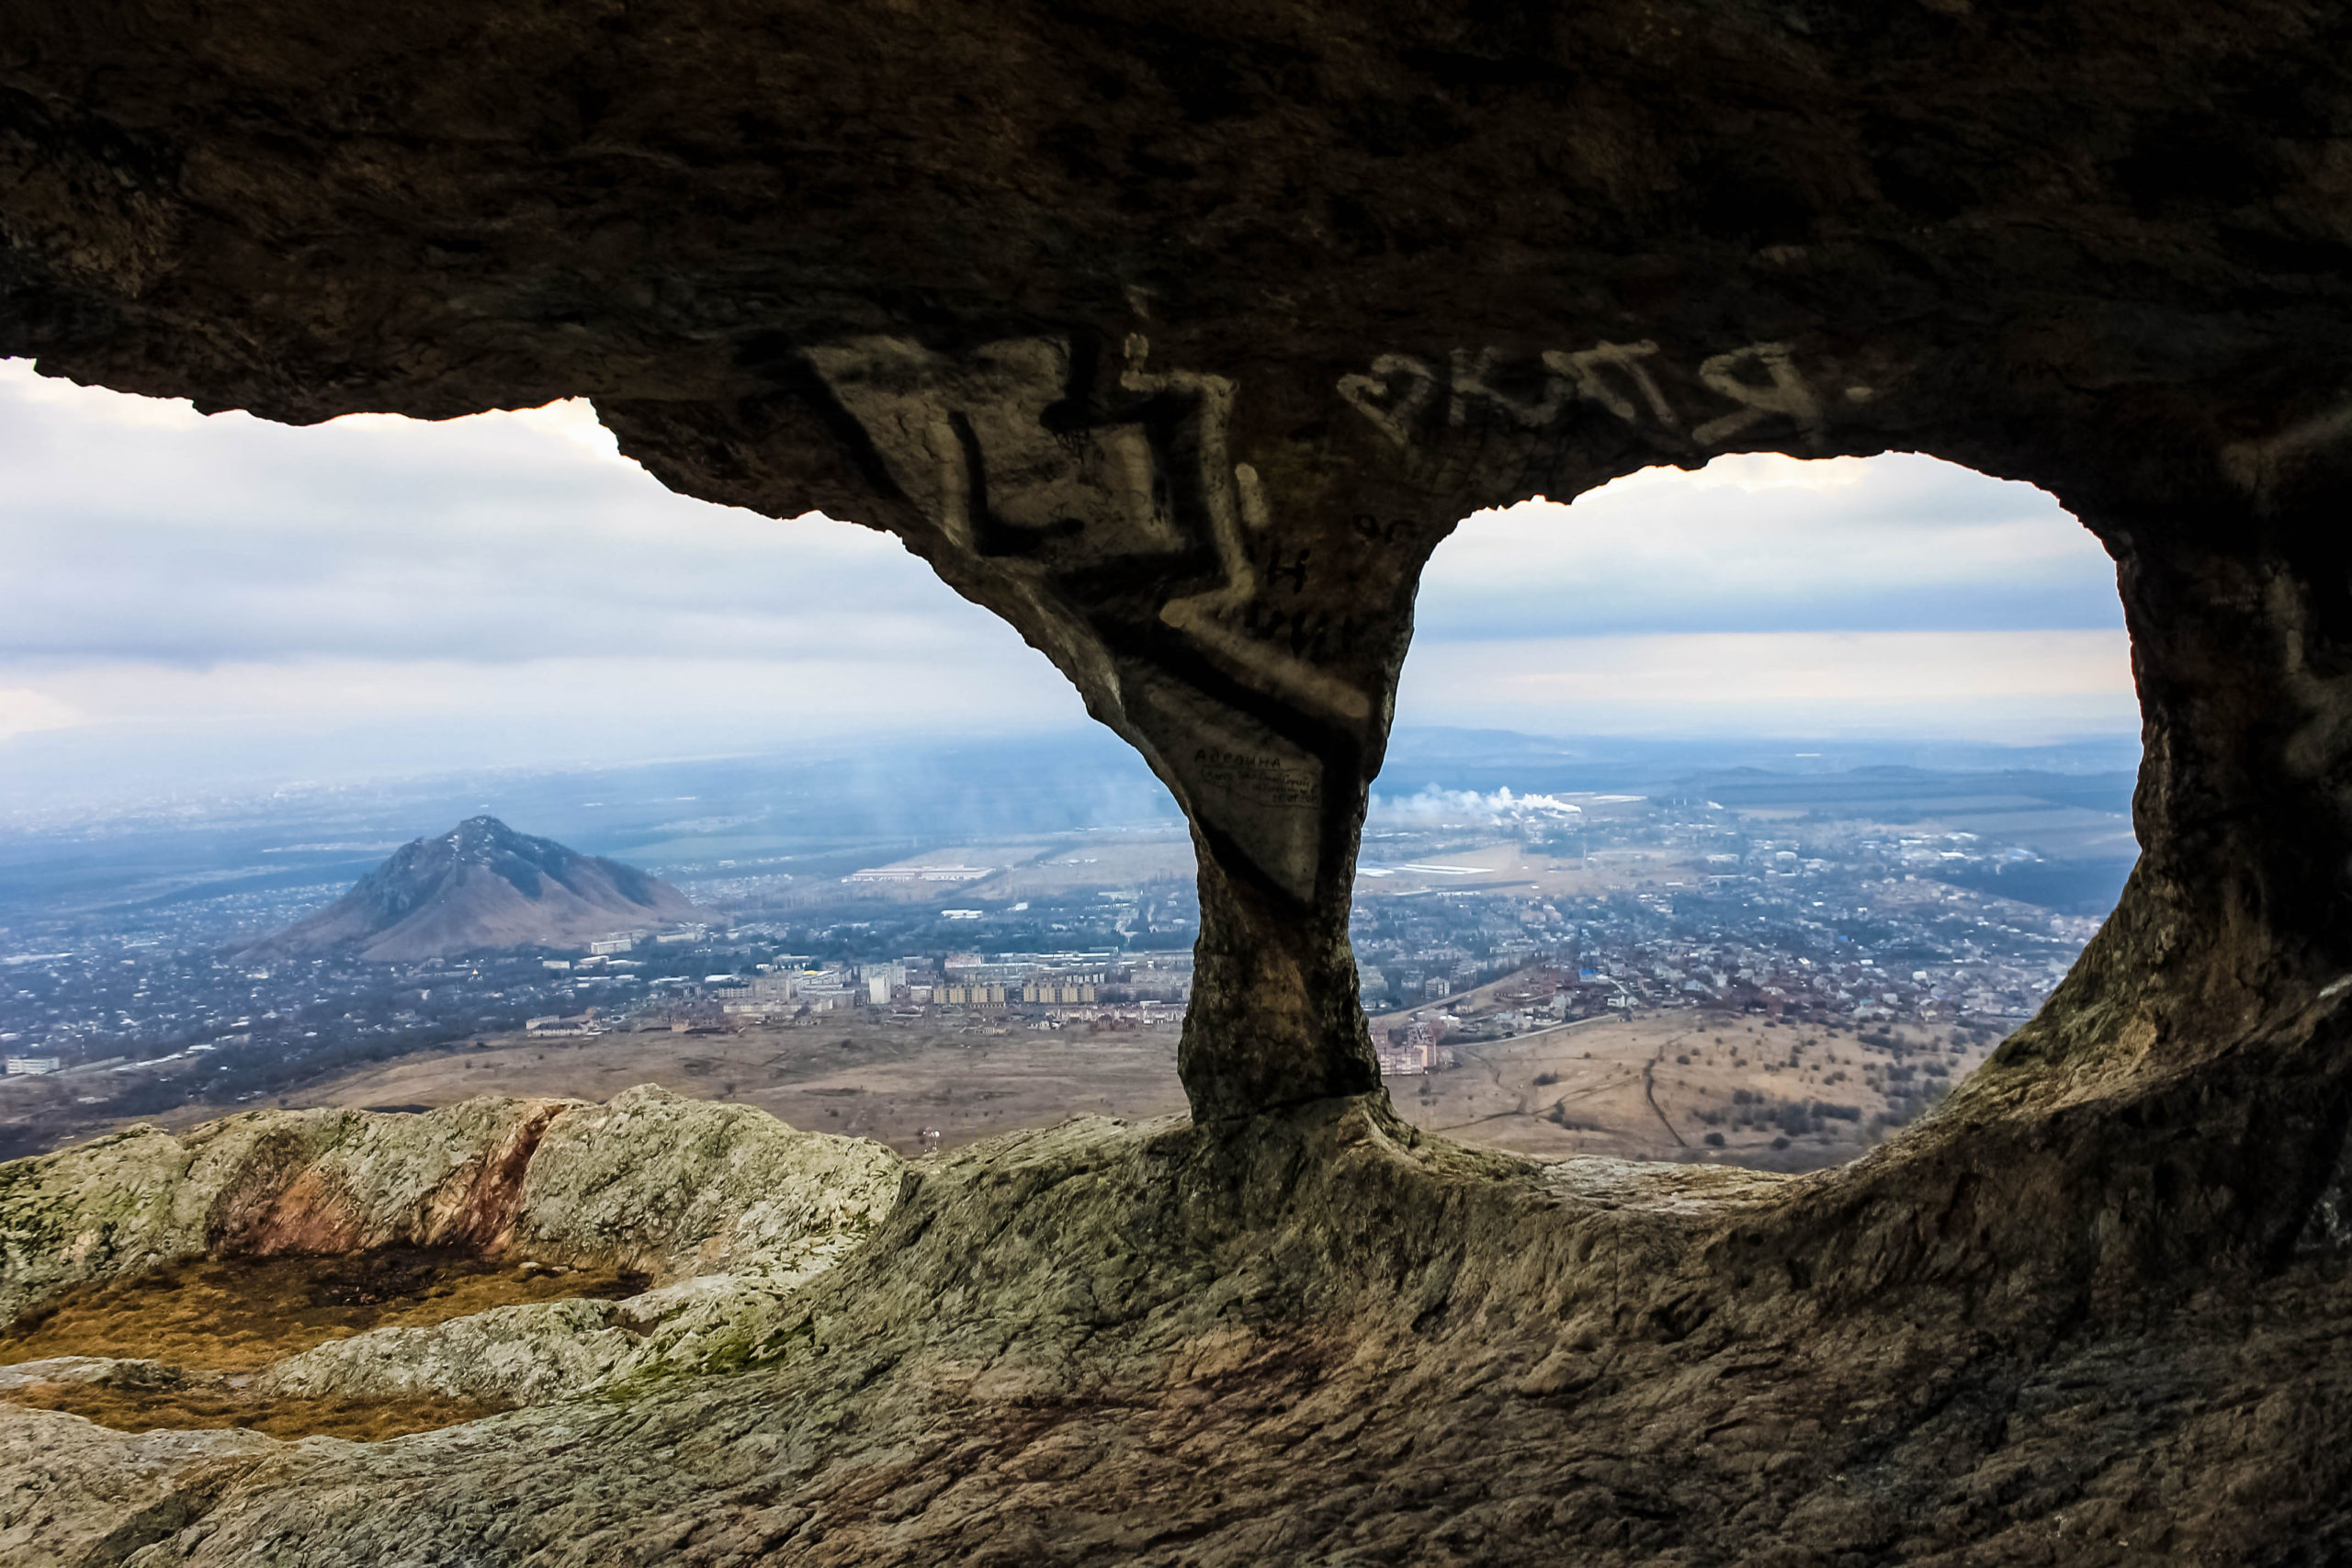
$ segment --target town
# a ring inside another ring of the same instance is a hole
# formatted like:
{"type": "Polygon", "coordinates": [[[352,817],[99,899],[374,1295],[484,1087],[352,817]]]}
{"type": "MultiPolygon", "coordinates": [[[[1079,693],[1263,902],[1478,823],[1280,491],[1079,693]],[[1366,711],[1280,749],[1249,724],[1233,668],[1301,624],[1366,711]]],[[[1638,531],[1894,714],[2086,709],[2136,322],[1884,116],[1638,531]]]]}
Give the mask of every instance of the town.
{"type": "MultiPolygon", "coordinates": [[[[334,884],[175,901],[159,909],[16,919],[0,941],[0,1040],[8,1076],[0,1108],[0,1155],[33,1152],[125,1120],[300,1100],[308,1087],[371,1065],[511,1037],[545,1042],[655,1033],[693,1036],[852,1025],[922,1038],[1136,1032],[1173,1042],[1189,994],[1196,918],[1187,840],[1161,826],[960,844],[827,872],[725,859],[662,866],[708,919],[661,930],[620,931],[575,949],[492,952],[405,964],[241,953],[240,942],[332,899],[334,884]]],[[[2033,1012],[2098,927],[2098,917],[2003,896],[2049,866],[2039,849],[1932,819],[1894,826],[1865,813],[1744,811],[1697,793],[1521,795],[1430,792],[1377,808],[1364,836],[1351,928],[1363,998],[1386,1078],[1444,1074],[1468,1049],[1588,1020],[1701,1011],[1809,1028],[1941,1028],[1973,1045],[1964,1066],[2033,1012]]],[[[1895,1105],[1896,1123],[1928,1101],[1895,1105]]]]}

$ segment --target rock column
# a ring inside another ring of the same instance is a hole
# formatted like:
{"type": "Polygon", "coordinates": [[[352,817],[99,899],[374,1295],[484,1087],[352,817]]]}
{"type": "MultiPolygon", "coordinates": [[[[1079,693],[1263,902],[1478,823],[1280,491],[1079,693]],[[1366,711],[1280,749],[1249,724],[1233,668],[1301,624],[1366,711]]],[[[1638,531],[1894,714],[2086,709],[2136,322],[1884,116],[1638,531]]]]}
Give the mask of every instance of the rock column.
{"type": "Polygon", "coordinates": [[[1335,500],[1328,475],[1262,471],[1236,447],[1237,382],[1218,375],[1154,367],[1148,341],[1131,333],[1116,344],[1061,337],[1005,339],[952,354],[894,337],[851,341],[809,351],[808,359],[866,464],[915,513],[891,525],[957,590],[1004,615],[1075,682],[1093,714],[1137,747],[1188,814],[1197,849],[1203,931],[1180,1068],[1196,1118],[1214,1122],[1378,1086],[1346,933],[1354,863],[1368,782],[1379,764],[1409,627],[1412,587],[1434,536],[1401,537],[1335,500]]]}
{"type": "Polygon", "coordinates": [[[2317,477],[2274,490],[2270,475],[2239,473],[2244,494],[2146,507],[2117,529],[2087,507],[2085,514],[2117,544],[2144,720],[2145,754],[2135,807],[2144,856],[2100,944],[2046,1012],[2052,1030],[2079,1034],[2102,1012],[2146,1021],[2110,1038],[2101,1066],[2132,1071],[2160,1104],[2149,1183],[2162,1253],[2213,1225],[2213,1244],[2276,1256],[2307,1229],[2316,1195],[2344,1184],[2343,1146],[2352,1111],[2352,555],[2342,532],[2347,484],[2317,477]]]}

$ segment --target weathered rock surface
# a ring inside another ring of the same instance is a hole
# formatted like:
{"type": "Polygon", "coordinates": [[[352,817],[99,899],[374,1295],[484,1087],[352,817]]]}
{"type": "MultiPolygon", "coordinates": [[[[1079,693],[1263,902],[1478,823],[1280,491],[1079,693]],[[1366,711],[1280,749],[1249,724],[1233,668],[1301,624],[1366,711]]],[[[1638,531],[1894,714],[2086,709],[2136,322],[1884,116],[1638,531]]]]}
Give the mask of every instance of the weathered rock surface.
{"type": "Polygon", "coordinates": [[[875,1142],[797,1131],[755,1108],[693,1100],[644,1085],[601,1105],[574,1105],[548,1124],[524,1170],[506,1247],[549,1261],[614,1263],[652,1275],[659,1283],[722,1273],[787,1286],[831,1266],[879,1223],[896,1199],[902,1163],[875,1142]]]}
{"type": "Polygon", "coordinates": [[[284,1445],[257,1433],[232,1429],[119,1433],[69,1415],[0,1405],[0,1560],[17,1568],[66,1568],[123,1562],[149,1543],[168,1539],[206,1514],[235,1480],[284,1445]]]}
{"type": "MultiPolygon", "coordinates": [[[[0,1168],[0,1306],[10,1318],[67,1283],[133,1272],[194,1250],[252,1254],[457,1243],[553,1264],[617,1267],[652,1276],[660,1287],[622,1302],[568,1300],[497,1308],[431,1326],[379,1328],[284,1359],[254,1381],[255,1394],[453,1398],[527,1404],[664,1372],[741,1365],[772,1343],[792,1289],[832,1266],[888,1213],[901,1180],[898,1157],[871,1142],[796,1132],[752,1108],[691,1100],[647,1085],[603,1105],[484,1098],[431,1114],[263,1111],[214,1123],[182,1139],[146,1128],[0,1168]]],[[[84,1358],[26,1364],[50,1382],[178,1375],[147,1362],[84,1358]]]]}
{"type": "Polygon", "coordinates": [[[248,1112],[178,1136],[144,1127],[0,1168],[0,1325],[66,1283],[138,1271],[168,1258],[202,1251],[250,1255],[455,1244],[556,1264],[618,1265],[668,1281],[730,1271],[785,1286],[828,1267],[885,1215],[896,1195],[900,1162],[876,1143],[794,1131],[756,1109],[696,1101],[644,1085],[605,1104],[484,1097],[423,1115],[342,1111],[248,1112]]]}
{"type": "MultiPolygon", "coordinates": [[[[1579,6],[851,5],[272,6],[229,11],[33,0],[12,7],[0,72],[0,348],[79,378],[303,421],[366,408],[435,416],[582,394],[665,483],[781,516],[815,507],[894,532],[960,592],[1007,617],[1154,766],[1194,823],[1204,928],[1181,1067],[1200,1127],[1006,1139],[928,1172],[849,1263],[798,1288],[770,1365],[368,1448],[273,1450],[152,1560],[544,1562],[2126,1560],[2323,1561],[2350,1552],[2345,1286],[2352,1047],[2352,609],[2343,519],[2352,497],[2352,12],[2324,3],[1611,0],[1579,6]],[[2052,491],[2115,556],[2145,721],[2138,870],[2073,976],[1944,1113],[1849,1170],[1782,1184],[1530,1169],[1398,1139],[1383,1116],[1345,936],[1354,854],[1428,554],[1471,509],[1734,451],[1856,454],[1928,451],[2052,491]]],[[[130,1145],[86,1225],[19,1242],[57,1279],[216,1229],[129,1181],[130,1145]]],[[[512,1216],[492,1138],[525,1133],[436,1131],[438,1177],[347,1176],[407,1193],[406,1225],[512,1216]]],[[[224,1204],[220,1234],[320,1241],[366,1229],[316,1190],[262,1183],[224,1204]]],[[[305,1169],[325,1122],[274,1133],[305,1169]]]]}
{"type": "Polygon", "coordinates": [[[631,1388],[665,1374],[734,1371],[764,1356],[773,1356],[793,1321],[793,1288],[819,1272],[813,1269],[785,1283],[773,1277],[707,1276],[616,1301],[573,1299],[496,1308],[426,1327],[387,1327],[330,1342],[277,1361],[254,1380],[256,1394],[390,1398],[429,1396],[526,1404],[616,1388],[631,1388]]]}
{"type": "Polygon", "coordinates": [[[896,1200],[900,1167],[895,1156],[872,1142],[798,1133],[754,1108],[696,1102],[650,1086],[624,1092],[606,1106],[573,1106],[546,1127],[526,1167],[502,1250],[567,1264],[617,1265],[670,1283],[621,1302],[570,1301],[503,1307],[430,1327],[390,1327],[335,1341],[275,1364],[255,1384],[262,1391],[305,1395],[432,1395],[530,1403],[671,1371],[739,1366],[772,1346],[792,1289],[831,1267],[866,1236],[896,1200]]]}
{"type": "Polygon", "coordinates": [[[0,1365],[0,1393],[40,1383],[97,1383],[137,1388],[166,1387],[179,1384],[185,1375],[182,1370],[153,1359],[90,1356],[51,1357],[0,1365]]]}
{"type": "Polygon", "coordinates": [[[345,1111],[255,1111],[212,1122],[181,1138],[151,1127],[136,1128],[51,1155],[0,1165],[0,1323],[68,1283],[141,1271],[168,1258],[201,1252],[348,1251],[399,1243],[494,1245],[509,1232],[525,1170],[542,1134],[571,1103],[482,1098],[423,1116],[345,1111]]]}
{"type": "MultiPolygon", "coordinates": [[[[972,1148],[923,1169],[867,1249],[797,1292],[787,1329],[753,1366],[528,1409],[388,1444],[276,1444],[141,1562],[669,1563],[1031,1562],[2022,1562],[2259,1561],[2341,1541],[2352,1461],[2339,1439],[2352,1371],[2335,1351],[2348,1290],[2341,1270],[2300,1264],[2235,1296],[2152,1306],[2130,1337],[1952,1285],[1883,1288],[1878,1262],[1790,1245],[1779,1210],[1856,1186],[1854,1172],[1791,1179],[1591,1162],[1548,1168],[1422,1140],[1369,1105],[1340,1103],[1267,1122],[1244,1143],[1182,1126],[1081,1122],[972,1148]]],[[[93,1472],[92,1497],[124,1450],[111,1433],[62,1447],[93,1472]]]]}
{"type": "Polygon", "coordinates": [[[437,1395],[527,1404],[588,1389],[628,1361],[638,1338],[616,1325],[615,1303],[604,1300],[575,1299],[495,1308],[429,1327],[387,1327],[333,1341],[277,1362],[255,1379],[256,1392],[302,1396],[355,1395],[383,1397],[437,1395]]]}

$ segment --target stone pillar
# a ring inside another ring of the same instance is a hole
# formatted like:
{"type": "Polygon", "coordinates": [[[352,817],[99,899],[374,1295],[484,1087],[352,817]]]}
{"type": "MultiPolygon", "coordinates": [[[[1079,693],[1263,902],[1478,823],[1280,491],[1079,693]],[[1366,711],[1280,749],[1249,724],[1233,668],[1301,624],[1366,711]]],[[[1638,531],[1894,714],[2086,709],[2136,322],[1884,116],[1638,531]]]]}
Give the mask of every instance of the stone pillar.
{"type": "MultiPolygon", "coordinates": [[[[1469,511],[1540,492],[1567,499],[1619,472],[1736,449],[1833,450],[1831,418],[1872,406],[1876,361],[1779,340],[1666,349],[1651,339],[1411,355],[1351,346],[1341,360],[1260,366],[1225,339],[1159,353],[1142,333],[1064,333],[960,343],[871,334],[789,350],[795,389],[828,408],[831,433],[856,468],[849,513],[894,530],[957,591],[1004,617],[1071,678],[1093,715],[1136,745],[1188,814],[1198,849],[1203,930],[1180,1069],[1196,1117],[1216,1121],[1378,1085],[1347,935],[1354,862],[1369,782],[1380,769],[1421,566],[1469,511]]],[[[678,489],[726,493],[701,474],[679,474],[678,489]]],[[[676,432],[645,445],[675,453],[676,432]]]]}
{"type": "MultiPolygon", "coordinates": [[[[2341,502],[2302,516],[2261,518],[2247,508],[2165,531],[2126,525],[2120,583],[2132,632],[2146,751],[2135,807],[2145,852],[2134,897],[2160,908],[2176,941],[2228,953],[2228,961],[2201,970],[2195,987],[2204,1005],[2232,1009],[2279,998],[2305,983],[2329,984],[2352,964],[2352,607],[2341,502]]],[[[2187,976],[2152,964],[2152,981],[2176,990],[2187,976]]]]}
{"type": "Polygon", "coordinates": [[[1236,383],[1223,376],[1154,367],[1144,338],[1111,344],[1060,337],[1001,339],[954,355],[899,338],[865,338],[814,348],[807,356],[870,472],[913,511],[890,525],[957,590],[1002,615],[1072,678],[1094,715],[1136,746],[1189,816],[1198,855],[1202,933],[1180,1068],[1196,1118],[1215,1121],[1378,1087],[1346,930],[1367,782],[1378,769],[1409,628],[1412,588],[1433,537],[1400,540],[1332,499],[1335,487],[1306,474],[1261,472],[1235,438],[1236,383]]]}
{"type": "Polygon", "coordinates": [[[2157,1207],[2192,1202],[2201,1212],[2165,1216],[2189,1239],[2211,1224],[2222,1247],[2273,1258],[2308,1239],[2315,1199],[2346,1213],[2346,1128],[2352,1120],[2352,555],[2343,530],[2352,487],[2343,474],[2278,493],[2257,475],[2239,475],[2247,492],[2189,509],[2176,502],[2114,532],[2144,719],[2145,756],[2135,804],[2144,857],[2111,924],[2118,950],[2084,979],[2109,971],[2127,1009],[2150,1021],[2141,1044],[2154,1059],[2143,1072],[2174,1114],[2158,1120],[2169,1149],[2151,1175],[2157,1207]]]}

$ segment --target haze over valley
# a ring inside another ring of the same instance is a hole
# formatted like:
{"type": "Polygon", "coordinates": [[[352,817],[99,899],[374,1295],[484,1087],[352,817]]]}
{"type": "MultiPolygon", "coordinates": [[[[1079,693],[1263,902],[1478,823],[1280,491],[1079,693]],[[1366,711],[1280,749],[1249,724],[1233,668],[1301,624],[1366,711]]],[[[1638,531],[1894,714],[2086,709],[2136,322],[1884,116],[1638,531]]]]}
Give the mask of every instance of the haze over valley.
{"type": "MultiPolygon", "coordinates": [[[[1182,1109],[1172,1069],[1198,924],[1190,841],[1154,779],[1110,738],[1082,731],[1006,743],[431,781],[222,805],[213,816],[8,838],[0,920],[0,1041],[17,1070],[0,1081],[0,1134],[24,1154],[142,1117],[181,1126],[251,1104],[430,1105],[481,1092],[574,1093],[653,1080],[922,1152],[1086,1111],[1144,1117],[1182,1109]],[[570,843],[517,833],[507,817],[556,825],[570,843]]],[[[1801,1166],[1848,1157],[1924,1110],[2038,1004],[2096,927],[2131,864],[2129,746],[2090,742],[2023,752],[1960,743],[1657,742],[1409,728],[1399,732],[1364,835],[1353,928],[1365,1002],[1397,1105],[1423,1124],[1538,1154],[1592,1152],[1801,1166]],[[1740,1048],[1678,1063],[1668,1043],[1745,1030],[1740,1048]],[[1654,1110],[1661,1063],[1679,1083],[1680,1111],[1654,1110]]]]}
{"type": "MultiPolygon", "coordinates": [[[[911,1154],[1086,1110],[1148,1116],[1182,1109],[1171,1071],[1198,926],[1191,840],[1164,787],[1032,651],[887,542],[818,516],[780,524],[673,496],[625,458],[583,403],[431,424],[355,417],[306,432],[51,382],[0,365],[17,478],[0,524],[49,585],[0,625],[0,1154],[40,1151],[141,1117],[181,1125],[251,1105],[406,1104],[655,1080],[871,1134],[911,1154]],[[53,614],[58,581],[84,584],[74,618],[53,614]]],[[[1468,520],[1432,562],[1359,867],[1352,925],[1364,999],[1396,1100],[1416,1121],[1521,1149],[1796,1164],[1841,1160],[1916,1115],[2039,1002],[2111,903],[2130,863],[2131,693],[2108,561],[2042,493],[1917,457],[1806,464],[1764,456],[1634,475],[1564,508],[1539,502],[1468,520]],[[1797,1032],[1771,1070],[1665,1045],[1693,1010],[1797,1032]],[[1661,1110],[1660,1065],[1680,1070],[1687,1108],[1661,1110]]]]}

